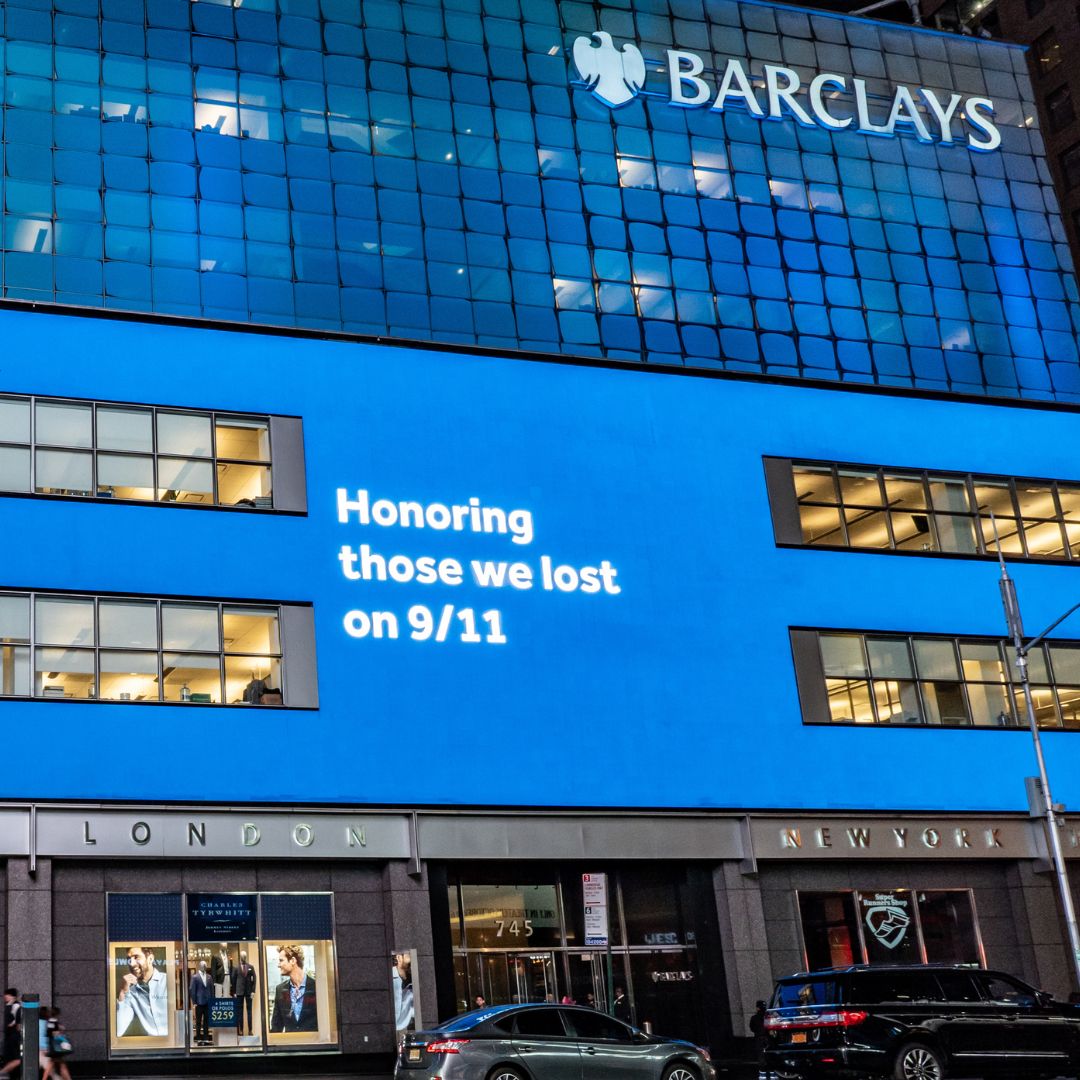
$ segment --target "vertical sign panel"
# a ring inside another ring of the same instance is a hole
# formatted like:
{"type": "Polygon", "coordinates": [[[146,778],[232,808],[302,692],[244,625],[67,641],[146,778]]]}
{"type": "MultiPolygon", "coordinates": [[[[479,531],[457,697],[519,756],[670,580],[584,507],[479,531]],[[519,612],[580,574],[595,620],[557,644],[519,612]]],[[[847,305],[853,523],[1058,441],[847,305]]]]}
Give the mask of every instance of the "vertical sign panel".
{"type": "Polygon", "coordinates": [[[586,873],[582,875],[584,908],[585,940],[586,946],[597,946],[606,947],[609,943],[609,931],[607,885],[606,874],[592,874],[586,873]]]}

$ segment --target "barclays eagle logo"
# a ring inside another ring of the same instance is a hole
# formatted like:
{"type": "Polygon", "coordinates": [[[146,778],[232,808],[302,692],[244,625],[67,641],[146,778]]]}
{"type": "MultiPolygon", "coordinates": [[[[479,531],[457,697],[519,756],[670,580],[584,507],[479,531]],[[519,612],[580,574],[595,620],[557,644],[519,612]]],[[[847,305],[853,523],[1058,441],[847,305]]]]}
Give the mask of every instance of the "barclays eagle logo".
{"type": "Polygon", "coordinates": [[[580,76],[601,101],[614,109],[633,100],[644,84],[646,76],[645,62],[639,49],[634,44],[626,44],[620,52],[614,45],[611,35],[604,31],[598,31],[589,36],[582,36],[576,39],[573,48],[573,57],[580,76]],[[601,44],[594,46],[590,39],[597,39],[601,44]]]}

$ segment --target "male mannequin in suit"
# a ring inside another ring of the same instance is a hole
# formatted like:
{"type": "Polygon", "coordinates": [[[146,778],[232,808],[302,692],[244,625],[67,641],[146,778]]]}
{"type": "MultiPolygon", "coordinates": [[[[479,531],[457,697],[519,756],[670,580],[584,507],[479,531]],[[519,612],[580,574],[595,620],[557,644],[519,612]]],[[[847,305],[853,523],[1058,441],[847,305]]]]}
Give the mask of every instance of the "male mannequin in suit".
{"type": "Polygon", "coordinates": [[[298,945],[285,945],[278,948],[278,961],[279,971],[283,978],[276,988],[270,1028],[271,1033],[298,1032],[318,1032],[316,985],[315,979],[305,973],[303,948],[298,945]]]}
{"type": "Polygon", "coordinates": [[[205,960],[199,962],[198,970],[193,974],[189,987],[189,999],[194,1011],[194,1045],[210,1045],[211,1041],[209,1033],[209,1008],[214,995],[214,988],[205,960]]]}
{"type": "Polygon", "coordinates": [[[247,1034],[251,1036],[253,1020],[252,1012],[253,998],[257,988],[257,975],[255,969],[248,961],[248,957],[246,951],[241,951],[239,963],[233,970],[233,993],[238,1037],[243,1034],[245,1006],[247,1013],[247,1034]]]}
{"type": "Polygon", "coordinates": [[[226,944],[222,943],[212,957],[211,964],[211,975],[215,988],[215,996],[220,998],[230,996],[231,990],[232,964],[226,944]]]}

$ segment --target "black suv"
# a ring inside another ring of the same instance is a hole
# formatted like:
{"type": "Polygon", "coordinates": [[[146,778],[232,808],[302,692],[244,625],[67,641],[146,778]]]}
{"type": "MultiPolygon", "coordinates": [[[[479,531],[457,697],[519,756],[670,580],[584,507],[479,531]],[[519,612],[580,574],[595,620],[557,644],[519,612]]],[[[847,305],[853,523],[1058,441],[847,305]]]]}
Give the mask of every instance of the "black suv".
{"type": "Polygon", "coordinates": [[[1006,1076],[1076,1077],[1080,1071],[1080,1007],[1056,1002],[1050,996],[1004,973],[951,966],[880,966],[874,965],[793,975],[778,982],[765,1021],[767,1067],[782,1078],[887,1076],[903,1080],[941,1080],[945,1077],[1006,1076]]]}

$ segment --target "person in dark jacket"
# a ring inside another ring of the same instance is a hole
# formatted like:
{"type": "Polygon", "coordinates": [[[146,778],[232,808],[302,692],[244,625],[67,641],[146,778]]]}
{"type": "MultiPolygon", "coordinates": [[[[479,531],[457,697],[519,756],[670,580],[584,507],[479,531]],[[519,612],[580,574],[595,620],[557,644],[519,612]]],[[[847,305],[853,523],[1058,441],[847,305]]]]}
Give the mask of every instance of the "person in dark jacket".
{"type": "Polygon", "coordinates": [[[14,987],[4,990],[2,1045],[2,1056],[3,1060],[0,1064],[0,1075],[9,1075],[21,1067],[22,1044],[21,1029],[21,1004],[18,990],[14,987]]]}
{"type": "Polygon", "coordinates": [[[194,1040],[196,1045],[210,1045],[209,1026],[209,1008],[214,996],[214,985],[208,972],[206,961],[200,961],[198,969],[192,977],[189,987],[189,998],[194,1011],[194,1040]]]}
{"type": "Polygon", "coordinates": [[[756,1011],[750,1018],[748,1026],[754,1038],[755,1052],[760,1077],[768,1076],[765,1067],[764,1051],[766,1046],[765,1021],[767,1003],[763,1000],[759,1000],[755,1003],[756,1011]]]}
{"type": "Polygon", "coordinates": [[[303,948],[299,945],[286,945],[278,948],[278,960],[279,972],[285,978],[276,986],[270,1028],[271,1033],[302,1032],[316,1032],[318,1028],[316,980],[304,971],[305,960],[303,948]]]}
{"type": "Polygon", "coordinates": [[[631,1023],[631,1009],[629,1000],[626,995],[624,988],[620,986],[615,988],[612,1009],[612,1015],[617,1019],[621,1020],[626,1023],[631,1023]]]}
{"type": "Polygon", "coordinates": [[[247,1014],[247,1034],[251,1036],[253,1019],[252,1013],[253,997],[257,988],[257,974],[255,969],[248,961],[248,957],[246,951],[240,951],[239,964],[234,967],[232,988],[235,1005],[236,1024],[238,1037],[243,1033],[245,1006],[247,1014]]]}

